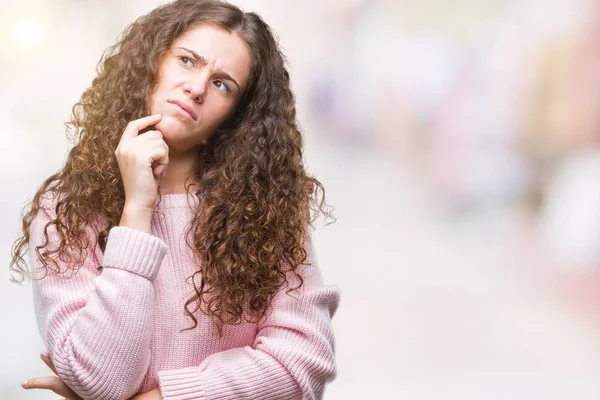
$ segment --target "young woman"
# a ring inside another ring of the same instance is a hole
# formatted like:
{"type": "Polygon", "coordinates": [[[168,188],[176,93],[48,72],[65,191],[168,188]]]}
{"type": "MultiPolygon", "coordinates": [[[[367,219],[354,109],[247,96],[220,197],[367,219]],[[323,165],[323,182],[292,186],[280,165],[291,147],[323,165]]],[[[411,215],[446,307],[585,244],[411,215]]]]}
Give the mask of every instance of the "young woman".
{"type": "Polygon", "coordinates": [[[30,379],[25,387],[50,389],[68,398],[99,399],[307,399],[322,398],[325,384],[335,378],[334,336],[331,321],[340,301],[339,287],[324,284],[317,263],[310,230],[318,211],[326,215],[322,183],[307,175],[303,163],[303,141],[296,122],[295,103],[283,57],[269,27],[257,14],[243,12],[230,4],[208,0],[179,0],[159,7],[134,22],[100,62],[99,74],[74,107],[69,127],[77,140],[63,168],[43,182],[23,220],[23,236],[15,243],[11,267],[17,283],[31,275],[37,323],[47,349],[44,360],[58,376],[30,379]],[[22,258],[27,254],[32,267],[29,271],[22,258]]]}

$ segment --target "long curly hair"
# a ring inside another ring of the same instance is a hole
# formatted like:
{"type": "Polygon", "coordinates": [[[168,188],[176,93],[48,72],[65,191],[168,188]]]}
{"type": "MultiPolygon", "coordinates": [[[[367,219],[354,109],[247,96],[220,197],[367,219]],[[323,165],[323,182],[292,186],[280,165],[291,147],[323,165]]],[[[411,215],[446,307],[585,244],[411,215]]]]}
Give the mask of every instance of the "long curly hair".
{"type": "Polygon", "coordinates": [[[66,134],[73,144],[63,167],[44,181],[31,201],[29,211],[22,213],[22,236],[12,245],[11,282],[21,284],[31,273],[23,259],[29,245],[31,223],[40,209],[46,193],[61,194],[55,205],[56,218],[46,224],[44,232],[46,246],[48,226],[55,225],[60,241],[59,248],[50,250],[38,245],[35,250],[45,269],[60,273],[61,269],[53,258],[57,253],[69,270],[78,270],[87,254],[89,228],[93,228],[97,246],[104,252],[109,229],[119,224],[125,200],[124,188],[114,152],[128,122],[149,114],[149,98],[156,86],[160,58],[180,35],[197,24],[209,24],[237,34],[247,43],[252,59],[249,84],[234,112],[198,151],[194,176],[198,189],[193,192],[199,201],[189,228],[193,238],[192,248],[198,261],[198,269],[190,276],[196,293],[184,305],[184,313],[194,321],[190,329],[197,327],[196,311],[200,310],[216,324],[220,337],[224,325],[259,320],[265,315],[273,297],[282,286],[289,287],[286,273],[293,273],[300,283],[290,291],[300,289],[303,281],[298,267],[308,264],[304,245],[309,225],[313,225],[319,211],[329,218],[335,219],[325,207],[325,191],[321,182],[307,174],[303,164],[303,140],[296,118],[295,101],[285,60],[271,29],[256,13],[242,11],[229,3],[210,0],[178,0],[159,7],[139,18],[125,29],[116,43],[104,52],[98,64],[96,78],[73,107],[66,134]]]}

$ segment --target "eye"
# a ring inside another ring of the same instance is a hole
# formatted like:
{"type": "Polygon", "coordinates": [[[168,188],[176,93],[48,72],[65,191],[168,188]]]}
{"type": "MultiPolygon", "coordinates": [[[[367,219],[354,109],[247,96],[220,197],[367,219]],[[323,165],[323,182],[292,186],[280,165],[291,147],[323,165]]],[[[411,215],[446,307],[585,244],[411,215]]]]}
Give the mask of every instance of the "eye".
{"type": "Polygon", "coordinates": [[[192,67],[194,66],[194,63],[189,57],[185,56],[179,56],[180,60],[186,65],[192,67]]]}
{"type": "Polygon", "coordinates": [[[226,93],[229,92],[230,92],[230,90],[229,86],[222,81],[215,81],[215,85],[216,85],[218,89],[226,93]]]}

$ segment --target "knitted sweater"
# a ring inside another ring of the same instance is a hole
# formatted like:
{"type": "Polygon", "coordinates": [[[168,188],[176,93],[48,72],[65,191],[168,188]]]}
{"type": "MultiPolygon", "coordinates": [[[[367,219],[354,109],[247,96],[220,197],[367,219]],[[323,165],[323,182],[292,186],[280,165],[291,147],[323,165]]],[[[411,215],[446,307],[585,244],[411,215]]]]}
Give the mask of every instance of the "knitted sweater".
{"type": "MultiPolygon", "coordinates": [[[[216,325],[201,311],[194,313],[199,325],[192,330],[179,331],[192,325],[192,320],[184,315],[184,304],[195,292],[190,277],[197,268],[184,236],[198,199],[189,194],[166,194],[156,206],[152,219],[151,234],[127,227],[115,226],[109,232],[104,254],[89,229],[89,255],[76,274],[46,274],[34,248],[44,242],[44,225],[55,217],[54,200],[45,198],[42,209],[32,222],[29,255],[33,273],[32,288],[38,328],[60,378],[84,399],[125,399],[160,386],[163,399],[318,399],[323,396],[325,384],[336,377],[335,344],[331,321],[340,301],[340,288],[334,285],[324,285],[315,254],[310,230],[305,244],[311,266],[302,270],[303,286],[297,291],[286,294],[285,286],[275,295],[269,314],[258,323],[243,322],[237,325],[225,325],[222,338],[218,339],[216,325]]],[[[58,237],[54,225],[48,229],[51,250],[57,247],[58,237]]],[[[288,272],[289,289],[297,286],[298,280],[288,272]]],[[[61,266],[60,257],[54,257],[61,266]]]]}

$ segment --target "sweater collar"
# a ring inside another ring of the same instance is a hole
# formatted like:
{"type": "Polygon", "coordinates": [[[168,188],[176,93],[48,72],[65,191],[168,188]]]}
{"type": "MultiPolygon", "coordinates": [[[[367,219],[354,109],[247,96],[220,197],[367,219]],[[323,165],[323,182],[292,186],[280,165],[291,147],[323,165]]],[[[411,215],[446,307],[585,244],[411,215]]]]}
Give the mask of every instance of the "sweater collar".
{"type": "Polygon", "coordinates": [[[164,194],[160,195],[160,204],[159,202],[159,198],[157,197],[155,209],[160,210],[172,209],[179,208],[195,208],[199,201],[196,195],[192,193],[175,193],[173,194],[164,194]]]}

